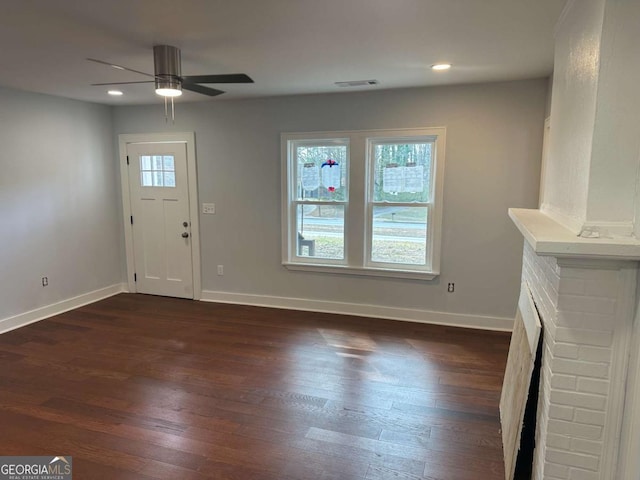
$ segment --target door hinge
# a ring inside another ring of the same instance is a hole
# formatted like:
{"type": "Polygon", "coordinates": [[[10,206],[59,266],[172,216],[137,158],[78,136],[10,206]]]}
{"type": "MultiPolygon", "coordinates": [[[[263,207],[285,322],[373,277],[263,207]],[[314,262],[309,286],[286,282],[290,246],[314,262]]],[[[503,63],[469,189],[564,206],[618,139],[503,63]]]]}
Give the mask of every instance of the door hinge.
{"type": "Polygon", "coordinates": [[[133,216],[130,216],[130,222],[133,226],[133,216]]]}
{"type": "Polygon", "coordinates": [[[137,282],[137,273],[134,273],[134,282],[137,282]]]}
{"type": "Polygon", "coordinates": [[[131,164],[130,163],[128,154],[126,158],[127,165],[131,164]]]}

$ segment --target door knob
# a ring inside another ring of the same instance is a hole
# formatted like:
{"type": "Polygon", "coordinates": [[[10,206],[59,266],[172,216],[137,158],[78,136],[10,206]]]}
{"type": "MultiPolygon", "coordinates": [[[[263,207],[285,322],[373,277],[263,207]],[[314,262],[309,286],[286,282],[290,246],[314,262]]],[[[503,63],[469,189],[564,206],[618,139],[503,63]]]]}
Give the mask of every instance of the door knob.
{"type": "Polygon", "coordinates": [[[185,232],[183,232],[181,236],[183,237],[181,238],[187,238],[189,237],[189,233],[185,232]]]}
{"type": "Polygon", "coordinates": [[[183,227],[185,227],[185,228],[189,226],[188,222],[184,221],[186,222],[183,222],[183,227]]]}

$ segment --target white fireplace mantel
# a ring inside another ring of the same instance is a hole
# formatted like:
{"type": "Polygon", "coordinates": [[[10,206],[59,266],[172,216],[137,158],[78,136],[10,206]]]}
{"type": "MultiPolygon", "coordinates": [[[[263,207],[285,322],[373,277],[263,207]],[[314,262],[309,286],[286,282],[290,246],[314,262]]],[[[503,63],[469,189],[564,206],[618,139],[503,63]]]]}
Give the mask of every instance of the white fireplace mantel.
{"type": "Polygon", "coordinates": [[[538,480],[558,479],[579,480],[609,480],[617,478],[623,461],[619,454],[624,431],[623,420],[630,341],[636,304],[636,283],[640,256],[640,241],[632,237],[582,238],[541,210],[509,209],[509,215],[525,239],[522,280],[530,290],[544,326],[542,363],[536,432],[536,445],[533,479],[538,480]]]}
{"type": "Polygon", "coordinates": [[[537,254],[542,256],[567,257],[585,257],[618,260],[627,260],[636,261],[640,260],[640,240],[633,237],[584,238],[577,235],[542,211],[533,209],[510,208],[508,212],[511,218],[526,240],[537,254]]]}

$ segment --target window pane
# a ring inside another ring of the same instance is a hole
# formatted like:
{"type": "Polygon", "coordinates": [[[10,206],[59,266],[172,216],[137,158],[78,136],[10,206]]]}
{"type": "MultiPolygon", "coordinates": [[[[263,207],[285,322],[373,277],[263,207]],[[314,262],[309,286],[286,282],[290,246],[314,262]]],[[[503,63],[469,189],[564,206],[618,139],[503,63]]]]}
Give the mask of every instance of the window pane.
{"type": "Polygon", "coordinates": [[[374,166],[374,201],[381,202],[429,202],[432,164],[432,157],[433,143],[419,142],[421,143],[377,143],[373,144],[374,166]]]}
{"type": "Polygon", "coordinates": [[[162,172],[152,172],[153,176],[153,186],[163,186],[163,176],[162,172]]]}
{"type": "Polygon", "coordinates": [[[174,157],[172,156],[164,156],[163,159],[163,166],[165,171],[173,171],[175,170],[174,163],[174,157]]]}
{"type": "Polygon", "coordinates": [[[424,266],[426,262],[427,218],[428,209],[423,207],[373,206],[373,213],[371,261],[377,262],[424,266]]]}
{"type": "Polygon", "coordinates": [[[164,186],[167,187],[175,187],[175,172],[164,172],[164,186]]]}
{"type": "Polygon", "coordinates": [[[347,200],[347,174],[348,170],[347,145],[306,145],[296,145],[295,152],[297,169],[296,186],[296,199],[301,200],[308,200],[313,199],[325,201],[330,200],[343,201],[347,200]]]}
{"type": "Polygon", "coordinates": [[[153,155],[155,156],[152,156],[152,170],[162,170],[162,166],[163,162],[162,156],[157,155],[153,155]]]}
{"type": "Polygon", "coordinates": [[[168,187],[175,187],[175,159],[173,155],[146,155],[140,157],[141,181],[141,186],[168,187]]]}
{"type": "Polygon", "coordinates": [[[151,170],[151,160],[150,156],[141,156],[140,158],[141,166],[141,170],[151,170]]]}
{"type": "Polygon", "coordinates": [[[148,187],[153,185],[152,180],[152,173],[150,172],[140,172],[142,173],[141,178],[141,182],[142,186],[144,186],[148,187]]]}
{"type": "Polygon", "coordinates": [[[329,259],[344,259],[344,205],[298,205],[296,218],[297,232],[296,252],[298,256],[329,259]]]}

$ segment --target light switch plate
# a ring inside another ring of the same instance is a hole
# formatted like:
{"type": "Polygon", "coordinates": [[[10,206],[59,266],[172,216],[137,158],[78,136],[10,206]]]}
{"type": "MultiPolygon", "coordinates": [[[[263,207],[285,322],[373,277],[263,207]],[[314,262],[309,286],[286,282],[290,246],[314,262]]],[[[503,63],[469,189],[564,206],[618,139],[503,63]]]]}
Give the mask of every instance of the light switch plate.
{"type": "Polygon", "coordinates": [[[215,204],[213,203],[203,203],[202,206],[202,213],[205,214],[214,214],[216,213],[215,208],[215,204]]]}

